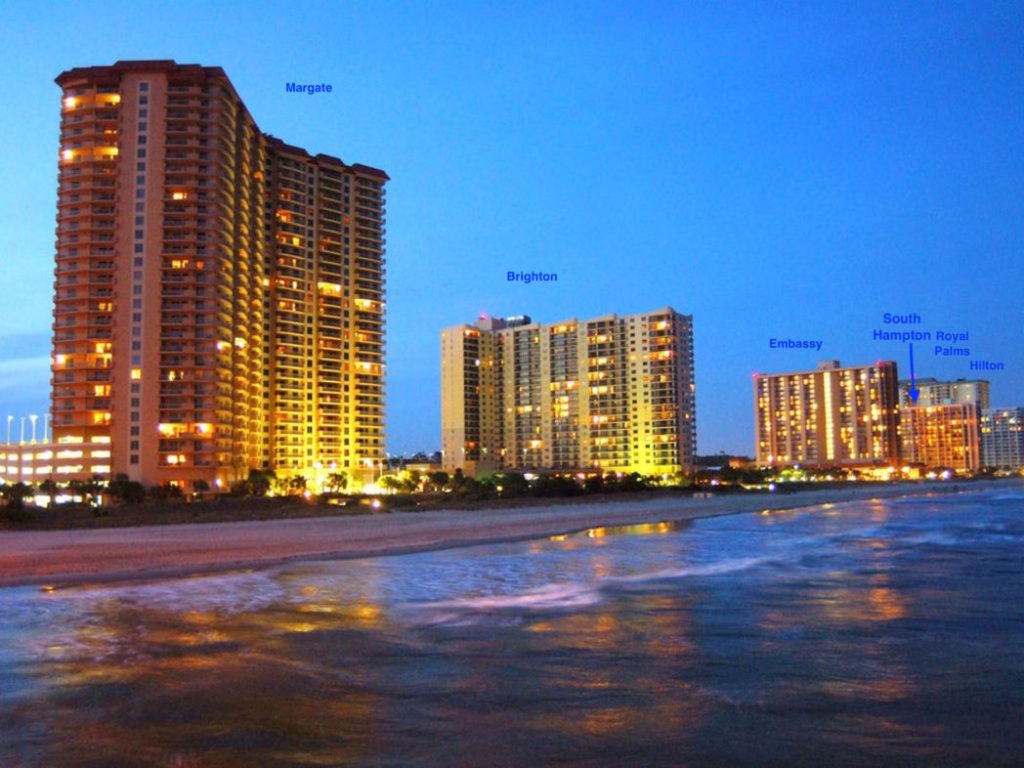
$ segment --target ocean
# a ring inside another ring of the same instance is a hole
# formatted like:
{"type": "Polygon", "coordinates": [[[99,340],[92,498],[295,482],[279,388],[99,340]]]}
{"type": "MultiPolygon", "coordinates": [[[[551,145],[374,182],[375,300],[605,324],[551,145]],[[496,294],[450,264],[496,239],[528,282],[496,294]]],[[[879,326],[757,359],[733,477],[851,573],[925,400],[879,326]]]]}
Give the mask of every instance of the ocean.
{"type": "Polygon", "coordinates": [[[0,766],[94,767],[147,766],[1017,766],[1024,763],[1024,498],[1020,486],[994,486],[982,492],[856,502],[698,520],[601,529],[532,541],[369,559],[303,563],[213,576],[52,589],[0,588],[0,766]]]}

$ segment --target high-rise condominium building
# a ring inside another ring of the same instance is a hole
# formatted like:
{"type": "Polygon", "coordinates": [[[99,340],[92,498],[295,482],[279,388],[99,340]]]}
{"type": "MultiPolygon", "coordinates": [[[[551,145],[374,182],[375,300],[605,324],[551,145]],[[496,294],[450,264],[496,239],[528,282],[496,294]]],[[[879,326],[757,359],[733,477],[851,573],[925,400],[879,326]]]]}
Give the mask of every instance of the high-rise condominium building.
{"type": "Polygon", "coordinates": [[[597,470],[671,476],[692,471],[696,437],[692,318],[668,308],[624,317],[609,315],[584,322],[573,319],[549,325],[534,323],[527,317],[483,319],[475,325],[462,325],[444,330],[441,336],[442,400],[442,446],[445,466],[473,475],[500,469],[533,470],[597,470]]]}
{"type": "Polygon", "coordinates": [[[913,383],[919,392],[916,404],[909,395],[910,380],[900,381],[901,431],[902,456],[905,461],[930,467],[946,467],[964,471],[975,471],[980,467],[983,457],[979,454],[980,438],[980,420],[983,410],[989,408],[990,384],[987,380],[958,379],[954,381],[944,381],[933,378],[920,378],[913,383]],[[972,406],[968,410],[961,406],[972,406]]]}
{"type": "Polygon", "coordinates": [[[920,378],[915,380],[915,386],[919,391],[917,402],[913,402],[909,395],[910,380],[900,380],[900,407],[949,405],[956,404],[973,404],[979,411],[989,407],[989,397],[990,383],[986,380],[976,380],[958,379],[954,381],[941,381],[934,378],[920,378]]]}
{"type": "Polygon", "coordinates": [[[820,467],[895,465],[899,460],[899,422],[896,363],[889,361],[864,366],[840,367],[838,360],[819,363],[818,370],[781,374],[754,374],[754,385],[757,461],[761,466],[791,466],[798,465],[820,467]]]}
{"type": "Polygon", "coordinates": [[[936,405],[921,405],[901,408],[901,419],[902,457],[905,462],[929,468],[946,468],[964,472],[971,472],[980,469],[980,455],[978,410],[972,402],[936,405]]]}
{"type": "Polygon", "coordinates": [[[309,154],[271,137],[267,155],[268,288],[265,299],[265,321],[270,345],[266,370],[265,395],[271,417],[268,422],[269,463],[279,474],[315,476],[340,470],[368,477],[384,451],[384,180],[382,172],[360,165],[347,166],[335,157],[309,154]]]}
{"type": "Polygon", "coordinates": [[[68,475],[122,474],[146,484],[223,487],[261,466],[308,474],[318,465],[352,471],[381,455],[383,434],[382,348],[383,338],[383,172],[296,150],[262,134],[222,69],[166,61],[143,61],[68,70],[58,77],[62,98],[51,408],[54,442],[82,452],[82,462],[68,475]],[[374,351],[356,347],[355,328],[363,327],[374,351]],[[373,391],[377,399],[360,411],[359,402],[373,391]],[[373,382],[359,388],[361,370],[373,382]]]}
{"type": "Polygon", "coordinates": [[[981,454],[983,466],[999,469],[1017,469],[1024,468],[1024,408],[983,409],[981,420],[981,454]]]}

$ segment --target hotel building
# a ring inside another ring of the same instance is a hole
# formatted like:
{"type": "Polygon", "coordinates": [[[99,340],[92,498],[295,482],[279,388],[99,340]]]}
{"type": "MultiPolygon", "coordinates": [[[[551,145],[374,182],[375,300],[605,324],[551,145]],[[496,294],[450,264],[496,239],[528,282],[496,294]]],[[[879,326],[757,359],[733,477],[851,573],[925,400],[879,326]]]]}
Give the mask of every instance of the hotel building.
{"type": "Polygon", "coordinates": [[[314,158],[262,134],[222,69],[164,61],[143,61],[68,70],[55,79],[62,90],[51,404],[53,441],[59,445],[106,446],[110,456],[103,466],[83,462],[76,474],[124,475],[148,485],[173,483],[190,490],[198,483],[223,489],[255,468],[282,466],[285,473],[308,474],[319,463],[352,472],[383,454],[383,373],[379,349],[383,342],[383,172],[321,156],[314,158]],[[362,323],[377,341],[357,350],[354,329],[362,323]],[[301,335],[290,302],[301,297],[301,335]],[[354,386],[364,365],[371,381],[364,389],[354,386]],[[377,399],[359,413],[357,404],[372,391],[377,399]],[[334,430],[318,430],[320,408],[334,430]],[[296,388],[307,403],[295,408],[296,388]],[[360,310],[369,301],[371,320],[360,310]]]}
{"type": "Polygon", "coordinates": [[[841,367],[837,360],[819,363],[817,370],[782,374],[754,374],[754,386],[757,462],[762,466],[857,467],[895,465],[900,459],[898,398],[896,363],[889,361],[863,366],[841,367]]]}
{"type": "Polygon", "coordinates": [[[932,378],[920,378],[913,383],[920,390],[915,404],[909,394],[910,380],[901,380],[900,385],[902,455],[906,462],[931,468],[938,467],[952,468],[962,472],[975,471],[982,466],[980,431],[980,418],[983,410],[989,408],[990,384],[987,380],[967,380],[943,381],[932,378]]]}
{"type": "Polygon", "coordinates": [[[920,378],[915,380],[915,386],[919,391],[917,402],[913,402],[909,395],[910,380],[905,379],[900,381],[900,407],[947,405],[952,404],[973,404],[979,411],[989,407],[989,397],[990,383],[986,380],[976,380],[958,379],[954,381],[941,381],[934,378],[920,378]]]}
{"type": "Polygon", "coordinates": [[[459,325],[441,333],[442,406],[442,447],[445,467],[474,475],[496,470],[595,470],[669,476],[692,472],[696,435],[692,318],[668,307],[652,312],[621,317],[613,314],[585,321],[572,319],[548,325],[531,322],[529,317],[483,319],[475,325],[459,325]]]}
{"type": "Polygon", "coordinates": [[[981,457],[983,466],[998,469],[1024,469],[1024,407],[1002,409],[986,409],[982,411],[980,430],[981,434],[981,457]]]}
{"type": "Polygon", "coordinates": [[[980,457],[978,411],[973,403],[958,403],[956,404],[924,405],[902,408],[901,415],[902,454],[905,462],[922,466],[927,469],[946,468],[962,472],[973,472],[981,467],[980,457]]]}

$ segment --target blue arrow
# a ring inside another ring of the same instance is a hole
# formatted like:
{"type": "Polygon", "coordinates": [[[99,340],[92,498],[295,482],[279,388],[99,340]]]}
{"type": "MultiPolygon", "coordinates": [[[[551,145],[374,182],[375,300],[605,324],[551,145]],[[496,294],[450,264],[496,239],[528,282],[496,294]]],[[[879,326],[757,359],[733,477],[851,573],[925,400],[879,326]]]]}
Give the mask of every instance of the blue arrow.
{"type": "Polygon", "coordinates": [[[909,394],[914,404],[916,404],[919,396],[920,390],[915,387],[915,380],[913,356],[913,344],[909,343],[910,357],[910,385],[909,394]]]}

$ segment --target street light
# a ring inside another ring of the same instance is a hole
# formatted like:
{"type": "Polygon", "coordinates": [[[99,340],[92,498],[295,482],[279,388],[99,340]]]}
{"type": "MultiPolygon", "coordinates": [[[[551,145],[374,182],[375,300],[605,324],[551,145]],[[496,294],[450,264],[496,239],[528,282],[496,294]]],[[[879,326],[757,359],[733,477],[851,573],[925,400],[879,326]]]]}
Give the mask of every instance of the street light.
{"type": "Polygon", "coordinates": [[[32,430],[32,434],[31,443],[34,444],[36,443],[36,427],[38,416],[37,414],[30,414],[29,418],[31,422],[32,430]]]}
{"type": "Polygon", "coordinates": [[[11,428],[14,417],[13,415],[7,415],[7,436],[6,443],[10,445],[11,439],[11,428]]]}

